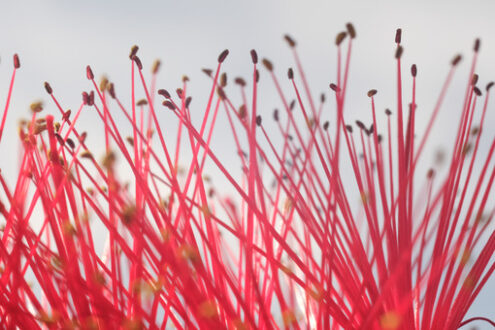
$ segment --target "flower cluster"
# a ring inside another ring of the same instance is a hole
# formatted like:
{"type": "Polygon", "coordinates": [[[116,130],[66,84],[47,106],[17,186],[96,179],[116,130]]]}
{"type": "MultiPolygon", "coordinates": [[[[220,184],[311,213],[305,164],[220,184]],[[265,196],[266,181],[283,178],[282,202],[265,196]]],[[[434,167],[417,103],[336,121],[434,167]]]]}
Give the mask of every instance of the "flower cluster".
{"type": "MultiPolygon", "coordinates": [[[[0,328],[180,328],[237,329],[266,328],[423,329],[456,328],[477,319],[495,324],[487,318],[463,319],[494,270],[495,233],[490,226],[495,210],[488,200],[495,177],[493,162],[495,139],[486,155],[479,148],[492,82],[482,93],[475,70],[480,41],[475,42],[471,71],[451,153],[445,178],[431,170],[422,174],[417,166],[461,58],[454,57],[424,133],[416,131],[416,66],[403,78],[401,30],[396,33],[397,102],[392,110],[378,111],[375,106],[376,90],[368,91],[372,123],[346,120],[345,105],[352,47],[357,33],[350,23],[336,38],[337,76],[320,99],[312,96],[293,38],[285,36],[295,63],[281,84],[273,63],[251,51],[253,67],[250,79],[234,78],[235,87],[229,86],[222,65],[229,55],[227,49],[219,55],[216,69],[202,69],[212,82],[208,102],[193,110],[186,76],[175,93],[155,88],[160,62],[154,62],[148,82],[136,46],[131,49],[131,104],[120,101],[115,85],[104,77],[98,84],[90,65],[85,72],[91,89],[82,93],[82,102],[74,113],[63,108],[49,82],[44,86],[51,99],[48,110],[41,102],[32,103],[32,118],[20,122],[21,155],[17,173],[0,172],[0,266],[0,328]],[[218,116],[225,116],[243,171],[237,176],[224,160],[225,150],[215,150],[211,143],[218,116]],[[269,129],[257,106],[260,69],[274,85],[281,101],[269,129]],[[103,127],[104,156],[96,156],[86,141],[87,133],[78,129],[78,116],[89,108],[103,127]],[[172,137],[161,127],[157,112],[164,112],[177,123],[177,135],[172,137]],[[402,81],[412,82],[411,100],[406,100],[402,81]],[[207,175],[209,167],[220,173],[221,184],[207,175]],[[124,163],[127,173],[117,171],[118,159],[124,163]],[[130,124],[130,132],[116,124],[124,120],[130,124]],[[343,179],[344,173],[353,177],[351,185],[343,179]],[[98,249],[98,241],[104,239],[104,249],[98,249]],[[137,91],[146,97],[136,100],[137,91]]],[[[2,137],[16,73],[21,63],[15,54],[13,75],[0,128],[0,143],[13,143],[2,137]]]]}

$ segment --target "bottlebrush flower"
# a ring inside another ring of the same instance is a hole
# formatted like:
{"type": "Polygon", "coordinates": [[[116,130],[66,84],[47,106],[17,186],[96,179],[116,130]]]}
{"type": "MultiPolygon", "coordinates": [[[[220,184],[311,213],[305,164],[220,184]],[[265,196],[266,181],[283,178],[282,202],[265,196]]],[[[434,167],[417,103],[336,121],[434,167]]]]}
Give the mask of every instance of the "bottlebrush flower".
{"type": "MultiPolygon", "coordinates": [[[[350,23],[335,39],[338,58],[336,80],[329,85],[330,101],[313,99],[293,38],[285,36],[296,64],[286,72],[291,89],[284,91],[274,64],[251,50],[253,69],[250,79],[236,78],[232,88],[222,67],[229,51],[220,53],[216,70],[203,69],[212,82],[207,105],[193,105],[188,90],[189,80],[186,76],[175,94],[155,86],[160,63],[153,64],[150,83],[145,78],[137,46],[131,48],[131,105],[122,103],[114,83],[105,78],[98,84],[90,65],[85,72],[90,85],[75,113],[61,107],[54,87],[44,84],[52,103],[44,105],[57,112],[45,115],[42,103],[33,103],[31,118],[20,123],[21,160],[17,173],[0,172],[2,226],[0,252],[0,322],[2,328],[217,328],[246,329],[251,328],[454,329],[475,319],[464,319],[467,311],[494,271],[495,233],[490,225],[495,210],[489,202],[495,171],[492,159],[495,148],[495,137],[487,154],[480,155],[479,140],[485,133],[484,124],[492,83],[482,92],[475,71],[480,42],[476,40],[470,74],[446,175],[440,178],[433,169],[423,174],[417,166],[461,58],[454,57],[425,131],[416,131],[416,65],[411,65],[411,75],[403,76],[401,29],[396,33],[397,104],[383,115],[374,104],[380,93],[372,88],[368,93],[373,121],[351,123],[344,113],[351,54],[356,32],[350,23]],[[243,170],[239,177],[223,160],[226,150],[216,150],[211,142],[218,118],[224,111],[234,140],[243,170]],[[103,126],[104,154],[101,159],[87,146],[87,133],[78,130],[78,117],[89,108],[103,126]],[[267,115],[258,106],[259,71],[264,69],[278,91],[281,107],[273,112],[273,125],[266,125],[267,115]],[[179,125],[174,141],[159,123],[157,112],[166,112],[179,125]],[[206,172],[215,168],[224,179],[213,186],[206,172]],[[404,98],[403,80],[412,81],[411,99],[404,98]],[[131,126],[130,133],[117,125],[123,117],[131,126]],[[126,164],[127,175],[117,171],[118,160],[126,164]],[[242,103],[236,105],[232,94],[240,92],[242,103]],[[353,183],[343,181],[344,173],[352,173],[353,183]],[[191,117],[202,116],[200,125],[194,125],[191,117]],[[379,126],[378,116],[386,118],[386,127],[379,126]],[[14,186],[8,185],[6,177],[16,177],[14,186]],[[136,100],[137,91],[144,93],[145,99],[136,100]],[[335,116],[331,124],[323,118],[335,116]]],[[[16,72],[21,66],[17,55],[0,128],[0,143],[13,143],[2,136],[16,72]]]]}

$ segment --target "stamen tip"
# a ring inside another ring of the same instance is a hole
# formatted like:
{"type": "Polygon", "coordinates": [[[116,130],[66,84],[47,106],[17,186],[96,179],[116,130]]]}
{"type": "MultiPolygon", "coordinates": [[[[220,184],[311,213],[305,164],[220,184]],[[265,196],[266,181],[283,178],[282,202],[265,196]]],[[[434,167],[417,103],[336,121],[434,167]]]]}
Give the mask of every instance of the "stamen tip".
{"type": "Polygon", "coordinates": [[[228,49],[224,49],[226,50],[222,51],[218,57],[218,61],[219,63],[223,63],[227,56],[228,56],[229,52],[229,50],[228,49]]]}
{"type": "Polygon", "coordinates": [[[377,90],[376,89],[372,89],[368,91],[367,94],[368,97],[372,97],[377,94],[377,90]]]}
{"type": "Polygon", "coordinates": [[[245,87],[246,86],[246,82],[243,78],[239,77],[235,78],[234,82],[238,85],[242,87],[245,87]]]}
{"type": "Polygon", "coordinates": [[[133,57],[136,56],[137,52],[138,52],[139,48],[137,45],[133,45],[131,48],[129,56],[130,59],[133,60],[133,57]]]}
{"type": "Polygon", "coordinates": [[[473,89],[475,93],[477,96],[481,96],[482,94],[481,90],[477,87],[473,87],[475,88],[473,89]]]}
{"type": "Polygon", "coordinates": [[[404,50],[402,46],[399,45],[396,50],[395,54],[395,58],[398,59],[400,59],[402,55],[404,50]]]}
{"type": "Polygon", "coordinates": [[[472,86],[475,86],[477,83],[479,78],[478,74],[473,74],[473,76],[471,82],[472,86]]]}
{"type": "Polygon", "coordinates": [[[292,68],[289,68],[288,71],[288,77],[291,81],[294,77],[294,73],[292,68]]]}
{"type": "Polygon", "coordinates": [[[340,92],[340,89],[336,84],[332,83],[328,86],[331,88],[331,89],[337,93],[340,92]]]}
{"type": "Polygon", "coordinates": [[[356,38],[356,32],[354,27],[352,23],[350,23],[350,22],[346,24],[346,28],[348,33],[351,38],[352,39],[356,38]]]}
{"type": "Polygon", "coordinates": [[[13,58],[14,68],[16,69],[20,68],[20,60],[18,54],[14,54],[13,58]]]}
{"type": "Polygon", "coordinates": [[[142,63],[140,59],[136,54],[135,56],[133,56],[132,60],[134,61],[137,66],[139,70],[142,70],[143,66],[142,67],[142,63]]]}
{"type": "Polygon", "coordinates": [[[53,92],[52,88],[48,82],[44,82],[44,87],[47,93],[51,95],[53,92]]]}
{"type": "Polygon", "coordinates": [[[221,74],[220,79],[220,86],[222,87],[226,87],[227,83],[227,75],[225,72],[221,74]]]}
{"type": "Polygon", "coordinates": [[[159,70],[161,65],[161,61],[158,59],[156,59],[153,64],[152,69],[152,74],[157,74],[159,70]]]}
{"type": "Polygon", "coordinates": [[[416,64],[413,64],[411,67],[411,73],[413,77],[416,77],[417,75],[417,68],[416,64]]]}
{"type": "Polygon", "coordinates": [[[402,29],[400,28],[399,27],[396,31],[395,39],[395,43],[400,44],[401,42],[402,29]]]}
{"type": "Polygon", "coordinates": [[[169,92],[167,90],[163,89],[159,89],[158,92],[159,95],[161,95],[167,99],[171,99],[169,98],[171,97],[169,92]]]}
{"type": "Polygon", "coordinates": [[[341,44],[347,35],[347,32],[343,31],[339,33],[338,33],[335,40],[335,43],[338,47],[341,44]]]}
{"type": "Polygon", "coordinates": [[[263,58],[262,62],[266,69],[271,72],[273,71],[273,66],[272,62],[265,58],[263,58]]]}
{"type": "Polygon", "coordinates": [[[251,57],[253,64],[257,64],[258,62],[258,57],[257,53],[255,49],[252,49],[250,52],[251,57]]]}
{"type": "Polygon", "coordinates": [[[475,53],[479,52],[480,47],[481,43],[481,41],[478,37],[475,41],[473,48],[474,52],[477,52],[475,53]]]}
{"type": "Polygon", "coordinates": [[[88,80],[92,80],[94,79],[94,75],[92,70],[90,66],[88,65],[87,64],[86,71],[87,78],[88,80]]]}
{"type": "Polygon", "coordinates": [[[288,44],[291,48],[294,48],[297,44],[293,38],[287,34],[284,37],[284,38],[288,44]]]}
{"type": "Polygon", "coordinates": [[[261,126],[262,122],[262,118],[259,114],[256,118],[256,124],[257,126],[261,126]]]}
{"type": "Polygon", "coordinates": [[[455,56],[451,62],[452,66],[457,66],[460,62],[462,60],[462,56],[459,54],[455,56]]]}

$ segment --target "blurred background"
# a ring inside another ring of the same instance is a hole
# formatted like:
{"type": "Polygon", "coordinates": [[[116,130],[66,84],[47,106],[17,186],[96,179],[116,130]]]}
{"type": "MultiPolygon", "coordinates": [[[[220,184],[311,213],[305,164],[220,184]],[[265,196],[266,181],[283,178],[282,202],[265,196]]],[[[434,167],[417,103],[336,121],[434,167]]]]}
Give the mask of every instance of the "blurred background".
{"type": "MultiPolygon", "coordinates": [[[[172,91],[181,85],[181,77],[185,74],[190,77],[189,94],[193,96],[192,110],[201,113],[207,99],[211,81],[200,71],[204,67],[215,67],[218,54],[226,47],[231,51],[223,69],[229,74],[229,83],[236,76],[250,77],[252,66],[248,50],[255,48],[260,56],[271,59],[287,93],[291,91],[285,78],[287,68],[294,65],[291,54],[282,36],[288,32],[298,43],[298,48],[314,97],[323,92],[329,95],[328,84],[334,81],[336,73],[335,35],[344,28],[346,22],[354,22],[358,36],[354,44],[345,117],[349,122],[360,119],[368,123],[371,117],[366,92],[373,87],[379,92],[376,98],[380,122],[384,119],[383,108],[393,108],[396,101],[395,88],[394,36],[396,28],[403,28],[402,42],[405,49],[403,59],[405,74],[413,62],[418,65],[418,131],[420,135],[431,112],[454,55],[462,52],[464,59],[444,105],[421,161],[425,168],[431,166],[435,153],[443,147],[450,147],[456,131],[466,84],[474,39],[480,36],[482,43],[477,72],[480,76],[480,87],[495,78],[495,19],[495,2],[483,0],[391,1],[256,0],[244,1],[211,0],[153,1],[102,0],[68,1],[45,0],[41,1],[3,1],[0,13],[0,104],[3,108],[12,69],[12,54],[18,53],[22,64],[16,79],[9,116],[0,149],[0,167],[3,173],[14,173],[18,159],[17,124],[20,118],[29,116],[29,104],[35,100],[45,100],[47,113],[58,114],[43,88],[43,82],[48,81],[65,109],[77,110],[81,101],[81,92],[91,87],[85,75],[85,66],[90,64],[96,76],[107,75],[116,85],[117,94],[128,106],[130,98],[130,62],[128,56],[130,47],[135,44],[140,46],[139,54],[148,74],[154,58],[161,58],[162,68],[158,81],[158,88],[166,88],[172,91]]],[[[491,279],[467,315],[495,318],[495,281],[491,279]]],[[[268,117],[280,102],[265,71],[261,69],[259,112],[268,117]]],[[[214,135],[214,151],[235,159],[235,150],[222,127],[222,118],[214,135]]],[[[89,140],[97,149],[102,136],[94,113],[83,112],[78,126],[90,130],[89,140]]],[[[486,135],[482,142],[480,155],[484,154],[493,136],[494,108],[493,101],[488,110],[486,135]]],[[[172,115],[164,113],[159,115],[166,130],[174,132],[177,121],[172,115]]],[[[326,118],[334,119],[332,108],[328,107],[326,118]]],[[[410,95],[407,80],[405,96],[410,95]]]]}

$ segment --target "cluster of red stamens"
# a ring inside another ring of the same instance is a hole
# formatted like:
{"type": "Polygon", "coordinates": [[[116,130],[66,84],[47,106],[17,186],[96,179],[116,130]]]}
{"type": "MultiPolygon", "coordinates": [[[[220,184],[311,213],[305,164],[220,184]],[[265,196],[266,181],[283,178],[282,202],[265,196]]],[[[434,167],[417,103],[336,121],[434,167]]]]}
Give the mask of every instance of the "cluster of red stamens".
{"type": "MultiPolygon", "coordinates": [[[[0,239],[0,328],[177,328],[241,329],[260,328],[429,329],[456,328],[475,319],[495,324],[485,317],[463,320],[469,308],[494,270],[495,232],[489,228],[495,209],[488,201],[495,175],[493,160],[495,137],[486,156],[478,153],[492,82],[481,95],[475,70],[480,43],[476,40],[470,76],[446,177],[440,179],[434,170],[419,174],[416,168],[461,57],[454,57],[425,131],[415,132],[417,66],[411,66],[412,89],[410,102],[403,101],[401,30],[396,34],[397,102],[393,112],[386,109],[387,127],[378,127],[376,104],[377,90],[369,90],[372,124],[356,121],[356,127],[347,122],[344,109],[352,46],[357,33],[350,23],[336,38],[337,75],[329,90],[332,103],[312,98],[297,51],[295,40],[285,36],[295,60],[295,69],[288,69],[289,89],[276,78],[274,66],[267,58],[260,61],[280,96],[281,108],[273,112],[274,125],[267,129],[256,103],[260,76],[257,51],[250,51],[254,69],[250,80],[234,79],[239,90],[229,90],[222,66],[229,52],[221,52],[216,70],[203,69],[212,82],[208,103],[192,112],[187,76],[175,95],[155,87],[160,62],[154,63],[150,82],[146,81],[136,45],[131,51],[132,103],[127,106],[120,101],[113,84],[105,78],[98,84],[89,65],[85,74],[91,84],[75,114],[63,109],[49,83],[44,84],[57,113],[41,117],[42,103],[32,103],[32,119],[21,122],[19,130],[22,154],[17,174],[0,172],[0,239]],[[235,175],[222,159],[223,150],[217,150],[210,144],[219,112],[225,112],[243,169],[241,176],[235,175]],[[90,108],[104,127],[105,153],[100,162],[90,150],[84,132],[77,131],[79,114],[90,108]],[[164,111],[178,123],[178,133],[174,138],[162,129],[157,114],[164,111]],[[209,165],[221,174],[228,193],[213,188],[206,173],[209,165]],[[133,131],[125,132],[115,124],[118,118],[129,121],[133,131]],[[130,171],[125,175],[117,173],[116,160],[121,159],[130,171]],[[350,173],[355,180],[344,185],[343,172],[350,173]],[[231,95],[240,91],[241,105],[235,105],[231,95]],[[201,126],[193,125],[192,116],[202,115],[201,126]],[[155,108],[157,94],[163,97],[163,107],[155,108]],[[334,128],[324,118],[335,115],[334,128]],[[99,249],[97,240],[105,239],[104,249],[99,249]],[[137,90],[146,96],[136,101],[137,90]],[[10,187],[6,176],[16,178],[10,187]],[[474,170],[474,164],[481,164],[481,171],[474,170]],[[95,233],[95,225],[105,230],[95,233]],[[396,119],[396,133],[391,127],[396,119]]],[[[17,56],[0,128],[1,143],[16,71],[21,66],[17,56]]]]}

